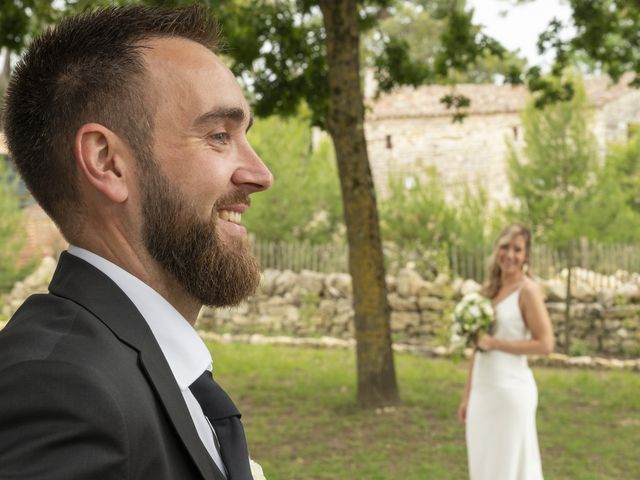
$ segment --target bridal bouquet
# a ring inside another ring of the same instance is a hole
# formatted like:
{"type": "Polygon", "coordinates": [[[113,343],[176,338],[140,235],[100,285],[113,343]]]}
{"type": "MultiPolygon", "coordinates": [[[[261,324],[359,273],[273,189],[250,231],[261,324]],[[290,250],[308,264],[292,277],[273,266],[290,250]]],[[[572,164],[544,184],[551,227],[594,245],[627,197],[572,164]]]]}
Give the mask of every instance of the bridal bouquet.
{"type": "Polygon", "coordinates": [[[490,300],[483,296],[477,293],[471,293],[464,296],[454,309],[453,316],[452,335],[451,342],[455,347],[471,346],[474,342],[480,333],[485,332],[489,333],[493,324],[494,318],[494,312],[490,300]]]}

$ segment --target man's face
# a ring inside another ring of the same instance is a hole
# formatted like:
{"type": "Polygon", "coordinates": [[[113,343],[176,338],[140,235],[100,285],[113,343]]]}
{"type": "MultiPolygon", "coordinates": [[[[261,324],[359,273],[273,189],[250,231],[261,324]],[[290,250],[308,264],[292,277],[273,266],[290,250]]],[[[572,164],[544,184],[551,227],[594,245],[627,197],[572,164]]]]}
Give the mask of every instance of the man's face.
{"type": "Polygon", "coordinates": [[[199,44],[183,39],[159,39],[150,42],[152,49],[145,54],[157,106],[156,110],[152,159],[140,159],[149,171],[142,171],[140,181],[143,241],[150,254],[193,297],[204,304],[215,306],[234,305],[255,291],[259,281],[259,268],[250,251],[245,228],[240,223],[241,214],[249,207],[249,194],[268,188],[272,182],[272,175],[247,142],[246,134],[251,122],[250,112],[239,85],[231,73],[215,55],[199,44]]]}

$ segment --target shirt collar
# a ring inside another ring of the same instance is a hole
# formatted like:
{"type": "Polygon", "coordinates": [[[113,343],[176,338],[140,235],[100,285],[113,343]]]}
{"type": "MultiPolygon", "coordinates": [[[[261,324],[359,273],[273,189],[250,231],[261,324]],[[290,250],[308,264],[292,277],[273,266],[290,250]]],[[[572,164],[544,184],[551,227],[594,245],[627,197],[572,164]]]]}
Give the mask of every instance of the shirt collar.
{"type": "Polygon", "coordinates": [[[110,278],[131,300],[147,322],[167,361],[180,389],[185,390],[206,370],[211,370],[212,359],[208,349],[193,327],[186,320],[168,301],[152,288],[133,275],[109,261],[85,249],[70,245],[68,249],[69,253],[84,260],[100,270],[110,278]]]}

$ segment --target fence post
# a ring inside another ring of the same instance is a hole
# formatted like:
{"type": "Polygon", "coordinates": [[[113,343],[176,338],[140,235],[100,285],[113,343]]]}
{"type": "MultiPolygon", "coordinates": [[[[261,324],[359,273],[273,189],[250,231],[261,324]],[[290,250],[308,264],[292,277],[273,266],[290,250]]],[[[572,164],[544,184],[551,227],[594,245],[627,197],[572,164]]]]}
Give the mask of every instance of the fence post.
{"type": "Polygon", "coordinates": [[[572,269],[574,262],[574,248],[573,241],[570,239],[567,249],[567,270],[566,292],[565,315],[565,350],[567,354],[570,354],[570,350],[571,336],[570,332],[571,322],[571,291],[572,269]]]}
{"type": "Polygon", "coordinates": [[[450,264],[452,268],[453,272],[452,278],[456,276],[461,277],[458,263],[456,247],[452,244],[449,248],[450,256],[450,264]]]}
{"type": "Polygon", "coordinates": [[[580,264],[582,268],[586,270],[590,270],[589,245],[588,239],[585,237],[580,237],[580,264]]]}

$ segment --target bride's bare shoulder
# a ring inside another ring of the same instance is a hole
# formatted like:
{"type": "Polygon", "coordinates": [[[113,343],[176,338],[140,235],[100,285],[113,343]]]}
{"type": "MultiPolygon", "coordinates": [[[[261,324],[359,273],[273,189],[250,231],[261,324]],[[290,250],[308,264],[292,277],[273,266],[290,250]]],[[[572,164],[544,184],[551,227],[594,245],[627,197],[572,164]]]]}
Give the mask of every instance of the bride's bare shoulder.
{"type": "Polygon", "coordinates": [[[542,292],[538,284],[533,279],[529,277],[525,277],[522,284],[521,289],[521,293],[524,298],[536,298],[534,297],[542,298],[542,292]]]}

